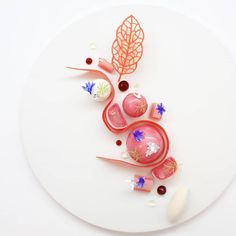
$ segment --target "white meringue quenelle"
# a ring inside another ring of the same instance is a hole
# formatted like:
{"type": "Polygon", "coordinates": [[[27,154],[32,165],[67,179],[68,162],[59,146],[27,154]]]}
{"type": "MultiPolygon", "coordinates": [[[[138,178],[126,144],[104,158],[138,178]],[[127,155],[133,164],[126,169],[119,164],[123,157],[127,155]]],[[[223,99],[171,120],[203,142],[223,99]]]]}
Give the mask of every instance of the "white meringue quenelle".
{"type": "Polygon", "coordinates": [[[94,82],[95,84],[93,88],[92,87],[92,92],[91,94],[94,100],[97,101],[104,101],[110,96],[111,92],[111,86],[109,82],[103,79],[96,79],[94,82]]]}
{"type": "Polygon", "coordinates": [[[170,222],[174,222],[178,220],[181,216],[186,207],[188,198],[189,189],[185,186],[180,186],[174,194],[171,199],[168,206],[167,211],[167,215],[168,219],[170,222]]]}

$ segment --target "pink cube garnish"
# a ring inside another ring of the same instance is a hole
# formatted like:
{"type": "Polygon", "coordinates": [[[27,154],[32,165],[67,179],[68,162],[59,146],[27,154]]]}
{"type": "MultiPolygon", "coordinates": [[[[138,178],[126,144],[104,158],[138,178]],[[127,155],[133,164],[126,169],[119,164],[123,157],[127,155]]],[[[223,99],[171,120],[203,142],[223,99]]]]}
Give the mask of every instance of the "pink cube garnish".
{"type": "Polygon", "coordinates": [[[112,73],[114,69],[112,64],[107,61],[107,60],[103,58],[99,58],[99,61],[98,66],[106,71],[110,73],[112,73]]]}
{"type": "Polygon", "coordinates": [[[152,189],[154,181],[152,177],[148,177],[139,175],[135,175],[134,178],[134,190],[137,191],[150,192],[152,189]]]}
{"type": "Polygon", "coordinates": [[[149,118],[159,120],[161,119],[163,114],[165,111],[164,107],[163,107],[162,103],[152,103],[150,112],[149,117],[149,118]]]}

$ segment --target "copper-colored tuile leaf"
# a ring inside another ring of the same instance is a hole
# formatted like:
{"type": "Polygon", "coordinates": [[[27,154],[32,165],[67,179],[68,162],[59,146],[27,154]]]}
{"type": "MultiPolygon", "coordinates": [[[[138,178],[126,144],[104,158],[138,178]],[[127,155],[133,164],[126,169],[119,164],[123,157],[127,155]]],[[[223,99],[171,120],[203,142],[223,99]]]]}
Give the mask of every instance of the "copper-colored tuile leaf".
{"type": "Polygon", "coordinates": [[[116,34],[116,38],[112,46],[112,62],[113,66],[115,69],[119,74],[120,75],[119,80],[123,74],[129,74],[135,71],[138,62],[141,58],[143,53],[143,50],[142,43],[144,39],[144,33],[139,23],[135,18],[134,16],[130,15],[130,16],[126,18],[123,22],[118,28],[116,34]]]}

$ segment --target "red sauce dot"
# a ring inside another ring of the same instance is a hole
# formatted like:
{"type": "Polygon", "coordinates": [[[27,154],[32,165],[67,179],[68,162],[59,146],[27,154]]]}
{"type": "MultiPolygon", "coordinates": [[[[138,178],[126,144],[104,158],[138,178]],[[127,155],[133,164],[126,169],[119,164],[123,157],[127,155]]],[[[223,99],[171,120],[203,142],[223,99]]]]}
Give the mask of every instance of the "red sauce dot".
{"type": "Polygon", "coordinates": [[[119,82],[119,83],[118,87],[120,91],[124,92],[124,91],[128,90],[129,86],[129,83],[126,81],[123,81],[119,82]]]}
{"type": "Polygon", "coordinates": [[[122,141],[121,140],[117,140],[116,143],[117,146],[121,146],[122,145],[122,141]]]}
{"type": "Polygon", "coordinates": [[[166,187],[162,185],[157,188],[157,193],[160,195],[164,195],[166,192],[166,187]]]}
{"type": "Polygon", "coordinates": [[[87,58],[86,60],[86,64],[90,65],[90,63],[91,65],[93,61],[92,58],[87,58]]]}

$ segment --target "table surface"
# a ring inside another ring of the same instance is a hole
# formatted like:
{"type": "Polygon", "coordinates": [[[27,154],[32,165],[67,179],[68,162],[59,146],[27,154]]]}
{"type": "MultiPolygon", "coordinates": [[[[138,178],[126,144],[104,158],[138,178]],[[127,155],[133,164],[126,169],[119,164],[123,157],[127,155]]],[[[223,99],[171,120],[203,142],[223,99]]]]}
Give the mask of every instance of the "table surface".
{"type": "MultiPolygon", "coordinates": [[[[63,236],[68,235],[94,235],[95,231],[97,235],[126,235],[121,233],[107,231],[90,225],[76,218],[67,212],[50,198],[35,178],[24,155],[20,138],[19,121],[20,100],[31,66],[48,42],[62,27],[71,22],[86,11],[109,4],[127,2],[137,3],[148,2],[176,10],[199,20],[213,30],[230,50],[236,59],[236,30],[235,26],[236,20],[236,0],[183,0],[179,1],[173,0],[128,0],[124,1],[94,0],[63,0],[59,1],[53,0],[30,1],[26,0],[19,1],[15,0],[1,0],[0,5],[0,21],[1,31],[0,56],[1,68],[0,105],[1,109],[0,124],[0,139],[1,143],[0,154],[0,229],[0,235],[22,235],[26,236],[49,235],[63,236]]],[[[176,235],[220,235],[235,235],[236,231],[235,225],[236,211],[236,182],[232,180],[232,183],[222,196],[208,209],[193,219],[179,226],[165,231],[149,233],[145,235],[176,235]]]]}

